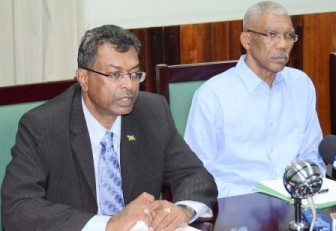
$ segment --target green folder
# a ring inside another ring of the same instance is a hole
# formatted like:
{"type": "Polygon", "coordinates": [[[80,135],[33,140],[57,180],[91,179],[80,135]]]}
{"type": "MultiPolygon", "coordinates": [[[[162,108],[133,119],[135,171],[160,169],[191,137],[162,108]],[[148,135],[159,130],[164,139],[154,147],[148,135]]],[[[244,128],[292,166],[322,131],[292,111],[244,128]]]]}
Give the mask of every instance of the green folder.
{"type": "MultiPolygon", "coordinates": [[[[282,178],[276,180],[264,181],[260,182],[255,185],[255,189],[260,192],[286,201],[291,204],[294,204],[294,200],[286,190],[283,184],[282,178]]],[[[327,178],[323,178],[323,183],[321,189],[328,189],[327,193],[320,194],[316,193],[313,197],[315,207],[320,209],[330,207],[336,205],[336,181],[327,178]]],[[[302,208],[309,208],[308,199],[302,199],[302,208]]]]}

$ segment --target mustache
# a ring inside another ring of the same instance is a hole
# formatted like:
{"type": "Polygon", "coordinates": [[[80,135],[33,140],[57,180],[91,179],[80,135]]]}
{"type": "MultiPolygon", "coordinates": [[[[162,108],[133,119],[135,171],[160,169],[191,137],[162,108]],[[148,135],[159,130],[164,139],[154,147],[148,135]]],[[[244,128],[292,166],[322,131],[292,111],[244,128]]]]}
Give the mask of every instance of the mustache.
{"type": "Polygon", "coordinates": [[[288,59],[289,58],[289,54],[285,52],[281,52],[279,53],[274,54],[273,53],[272,58],[284,58],[288,59]]]}
{"type": "Polygon", "coordinates": [[[122,98],[129,97],[131,98],[135,96],[136,94],[130,90],[127,90],[121,94],[120,95],[118,98],[122,98]]]}

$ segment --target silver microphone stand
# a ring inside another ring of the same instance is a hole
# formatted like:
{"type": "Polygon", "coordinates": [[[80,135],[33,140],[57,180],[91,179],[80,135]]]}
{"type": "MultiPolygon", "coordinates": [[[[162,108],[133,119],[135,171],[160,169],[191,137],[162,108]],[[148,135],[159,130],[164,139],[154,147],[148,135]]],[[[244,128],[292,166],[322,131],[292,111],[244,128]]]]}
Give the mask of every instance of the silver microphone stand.
{"type": "Polygon", "coordinates": [[[302,231],[307,228],[308,225],[303,221],[302,222],[301,211],[302,199],[309,198],[307,197],[313,195],[319,191],[322,185],[322,176],[318,167],[314,162],[302,160],[297,160],[287,166],[283,178],[283,182],[286,189],[294,200],[295,214],[295,220],[289,223],[289,229],[293,231],[302,231]]]}
{"type": "Polygon", "coordinates": [[[289,229],[293,231],[302,231],[308,227],[308,226],[303,220],[302,222],[301,215],[301,200],[303,199],[298,198],[294,198],[295,216],[295,220],[291,221],[289,224],[289,229]]]}

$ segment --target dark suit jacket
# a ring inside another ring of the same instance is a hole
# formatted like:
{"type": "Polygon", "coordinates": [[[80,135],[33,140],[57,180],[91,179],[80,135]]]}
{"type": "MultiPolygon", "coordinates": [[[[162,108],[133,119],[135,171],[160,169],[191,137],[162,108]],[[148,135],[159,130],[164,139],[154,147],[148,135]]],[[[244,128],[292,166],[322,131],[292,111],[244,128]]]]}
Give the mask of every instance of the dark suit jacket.
{"type": "MultiPolygon", "coordinates": [[[[2,222],[6,231],[39,230],[73,231],[82,229],[89,219],[97,213],[96,193],[93,160],[90,140],[81,104],[80,86],[76,83],[59,96],[25,114],[20,121],[15,145],[12,150],[13,158],[7,168],[2,189],[2,222]]],[[[211,208],[216,203],[217,191],[216,186],[212,177],[203,167],[202,163],[190,149],[178,133],[176,129],[167,103],[163,97],[150,93],[140,92],[131,114],[122,117],[121,140],[121,162],[124,198],[126,205],[143,192],[147,192],[159,199],[162,185],[166,185],[171,188],[173,201],[192,200],[203,202],[211,208]],[[136,140],[129,140],[126,135],[133,135],[136,140]]]]}

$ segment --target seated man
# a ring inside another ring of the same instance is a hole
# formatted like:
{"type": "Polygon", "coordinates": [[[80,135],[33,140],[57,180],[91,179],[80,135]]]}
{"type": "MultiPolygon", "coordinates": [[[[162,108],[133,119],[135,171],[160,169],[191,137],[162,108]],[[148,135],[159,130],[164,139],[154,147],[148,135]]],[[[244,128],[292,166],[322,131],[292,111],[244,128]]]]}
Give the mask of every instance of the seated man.
{"type": "Polygon", "coordinates": [[[322,173],[325,174],[325,165],[318,153],[318,145],[322,138],[322,134],[316,111],[316,98],[314,86],[309,77],[301,71],[293,68],[286,67],[292,47],[298,39],[287,11],[277,3],[269,1],[260,1],[248,9],[243,20],[243,31],[240,37],[241,42],[247,53],[241,56],[236,66],[212,78],[205,83],[195,92],[185,132],[185,139],[192,149],[203,162],[205,166],[214,177],[218,187],[219,197],[226,197],[253,192],[253,187],[258,181],[282,178],[285,171],[286,166],[296,159],[304,159],[313,161],[318,165],[322,173]]]}
{"type": "Polygon", "coordinates": [[[13,158],[8,166],[2,187],[2,220],[5,230],[11,231],[34,230],[87,231],[92,230],[119,231],[130,230],[139,221],[146,224],[153,230],[173,230],[203,216],[211,215],[217,196],[217,189],[213,178],[176,130],[168,105],[162,96],[139,91],[139,83],[145,79],[145,73],[140,70],[139,57],[140,42],[132,33],[113,25],[106,25],[87,31],[83,37],[78,52],[78,68],[75,74],[78,82],[57,97],[23,115],[20,121],[15,144],[12,150],[13,158]],[[173,203],[159,199],[163,184],[171,189],[173,203]]]}

